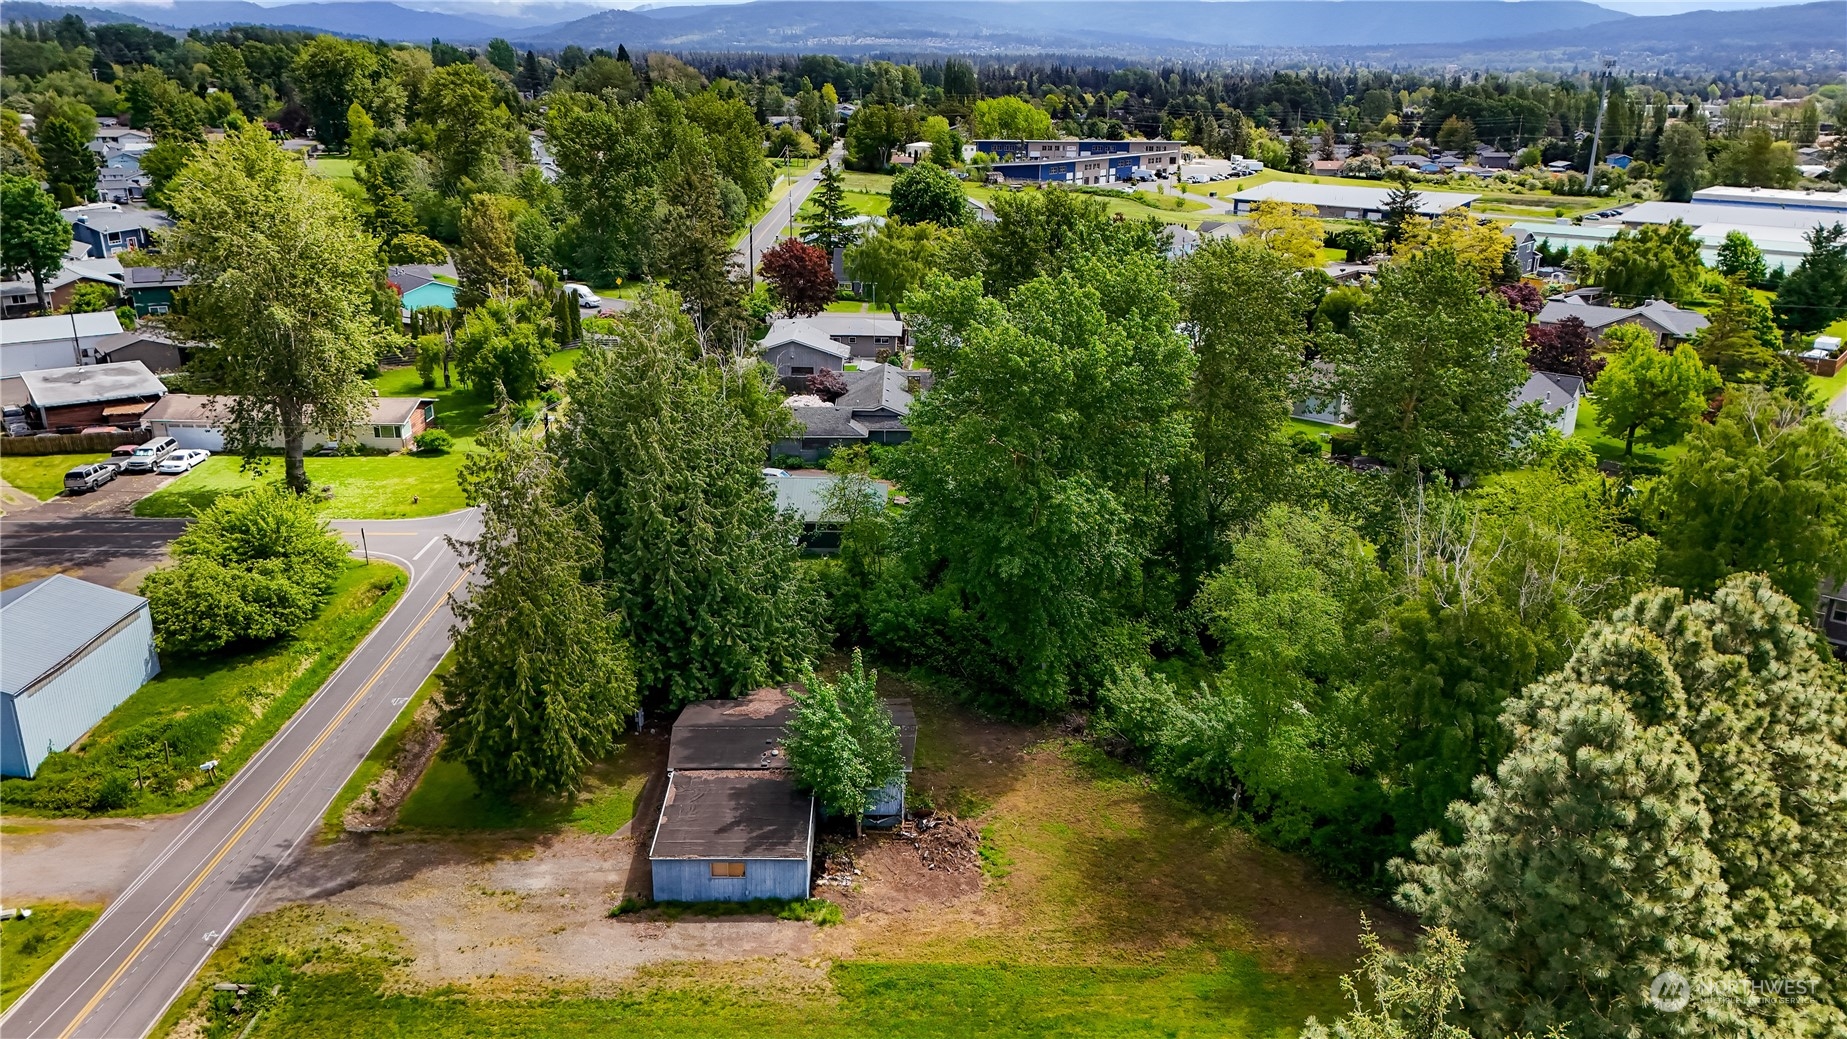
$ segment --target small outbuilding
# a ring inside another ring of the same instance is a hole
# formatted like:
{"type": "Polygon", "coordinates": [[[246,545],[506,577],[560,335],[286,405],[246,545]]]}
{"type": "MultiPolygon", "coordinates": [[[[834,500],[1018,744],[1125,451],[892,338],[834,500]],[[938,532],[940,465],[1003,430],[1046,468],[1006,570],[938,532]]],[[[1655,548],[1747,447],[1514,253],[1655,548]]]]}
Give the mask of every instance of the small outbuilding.
{"type": "MultiPolygon", "coordinates": [[[[710,700],[687,705],[674,724],[668,759],[668,786],[649,853],[655,901],[746,901],[759,898],[800,899],[810,896],[817,810],[812,796],[798,789],[781,744],[795,703],[784,691],[766,687],[737,700],[710,700]]],[[[887,700],[887,706],[899,731],[905,774],[910,772],[916,745],[917,720],[908,700],[887,700]]],[[[902,817],[907,779],[902,775],[878,794],[879,801],[866,822],[894,824],[902,817]]]]}
{"type": "Polygon", "coordinates": [[[30,778],[48,754],[66,749],[160,671],[147,599],[59,574],[0,591],[0,776],[30,778]]]}
{"type": "Polygon", "coordinates": [[[44,430],[72,429],[100,425],[112,425],[127,428],[139,427],[143,415],[166,394],[166,387],[139,359],[120,362],[26,371],[20,376],[29,397],[27,408],[32,423],[44,430]]]}

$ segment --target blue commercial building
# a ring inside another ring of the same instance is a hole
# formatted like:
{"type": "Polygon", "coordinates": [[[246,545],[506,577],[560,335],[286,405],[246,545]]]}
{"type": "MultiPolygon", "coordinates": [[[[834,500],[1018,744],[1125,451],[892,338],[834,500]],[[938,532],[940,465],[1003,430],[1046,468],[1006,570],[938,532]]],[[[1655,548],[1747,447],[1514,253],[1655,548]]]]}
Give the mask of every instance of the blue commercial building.
{"type": "Polygon", "coordinates": [[[59,574],[0,592],[0,776],[31,777],[48,754],[66,749],[160,671],[147,599],[59,574]]]}
{"type": "Polygon", "coordinates": [[[1182,155],[1180,143],[1164,140],[986,140],[974,141],[976,151],[993,157],[991,171],[1006,181],[1100,185],[1158,176],[1178,177],[1182,155]]]}
{"type": "MultiPolygon", "coordinates": [[[[817,815],[813,797],[797,788],[780,744],[794,701],[779,689],[760,689],[742,699],[704,701],[686,706],[674,725],[668,758],[668,784],[649,853],[655,901],[746,901],[759,898],[802,899],[810,895],[817,815]]],[[[902,775],[880,793],[880,804],[867,816],[868,823],[894,825],[902,818],[906,781],[902,775]]],[[[914,757],[917,724],[909,700],[886,701],[900,732],[906,774],[914,757]]]]}

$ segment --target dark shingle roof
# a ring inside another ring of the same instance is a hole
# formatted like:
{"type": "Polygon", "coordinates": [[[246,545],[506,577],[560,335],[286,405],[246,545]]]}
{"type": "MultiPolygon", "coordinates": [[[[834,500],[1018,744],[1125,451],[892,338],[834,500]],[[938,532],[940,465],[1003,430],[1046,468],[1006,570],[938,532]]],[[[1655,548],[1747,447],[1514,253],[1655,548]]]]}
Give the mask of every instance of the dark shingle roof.
{"type": "Polygon", "coordinates": [[[813,822],[813,796],[800,792],[786,771],[760,772],[693,771],[672,773],[650,852],[651,859],[806,859],[810,853],[813,822]]]}

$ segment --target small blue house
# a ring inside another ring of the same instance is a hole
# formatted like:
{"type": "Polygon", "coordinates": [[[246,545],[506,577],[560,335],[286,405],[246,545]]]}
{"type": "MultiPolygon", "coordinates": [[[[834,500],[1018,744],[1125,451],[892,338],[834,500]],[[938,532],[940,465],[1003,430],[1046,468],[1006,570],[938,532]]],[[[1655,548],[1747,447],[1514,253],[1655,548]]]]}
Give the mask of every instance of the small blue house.
{"type": "Polygon", "coordinates": [[[46,756],[66,749],[160,671],[147,599],[59,574],[0,592],[0,776],[30,778],[46,756]]]}
{"type": "MultiPolygon", "coordinates": [[[[798,899],[810,897],[817,816],[813,797],[797,788],[780,743],[794,705],[787,692],[767,687],[738,700],[709,700],[686,706],[674,724],[668,756],[668,786],[649,853],[655,901],[746,901],[759,898],[798,899]]],[[[906,780],[903,774],[880,793],[880,804],[866,816],[870,824],[896,825],[903,816],[906,780]]],[[[906,774],[914,760],[917,725],[909,700],[887,700],[899,732],[906,774]]]]}

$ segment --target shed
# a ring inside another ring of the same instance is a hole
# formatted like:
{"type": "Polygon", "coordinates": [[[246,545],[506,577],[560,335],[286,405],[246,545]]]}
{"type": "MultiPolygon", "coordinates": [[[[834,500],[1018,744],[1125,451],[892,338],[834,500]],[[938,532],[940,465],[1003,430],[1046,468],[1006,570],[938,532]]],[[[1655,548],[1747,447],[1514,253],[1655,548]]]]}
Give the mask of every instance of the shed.
{"type": "Polygon", "coordinates": [[[801,899],[809,897],[814,835],[814,804],[812,796],[799,791],[787,771],[702,771],[669,772],[668,787],[650,851],[653,897],[658,901],[746,901],[759,898],[801,899]]]}
{"type": "MultiPolygon", "coordinates": [[[[799,899],[810,895],[816,805],[811,796],[797,789],[780,744],[794,706],[791,697],[781,690],[766,687],[737,700],[709,700],[687,705],[674,724],[668,759],[668,787],[649,853],[656,901],[741,901],[759,898],[799,899]]],[[[886,700],[898,728],[905,773],[911,770],[916,744],[917,720],[908,700],[886,700]]],[[[866,817],[871,824],[894,823],[902,816],[906,784],[902,776],[879,793],[880,803],[866,817]]]]}
{"type": "Polygon", "coordinates": [[[0,592],[0,776],[30,777],[48,754],[66,749],[160,671],[147,599],[58,574],[0,592]]]}
{"type": "Polygon", "coordinates": [[[139,427],[144,413],[167,393],[164,384],[139,360],[23,372],[21,378],[29,397],[28,410],[40,428],[49,430],[97,425],[139,427]]]}
{"type": "Polygon", "coordinates": [[[99,342],[96,349],[100,360],[109,363],[138,361],[157,374],[178,372],[183,366],[190,347],[177,342],[162,331],[157,324],[146,324],[139,328],[108,337],[99,342]]]}

